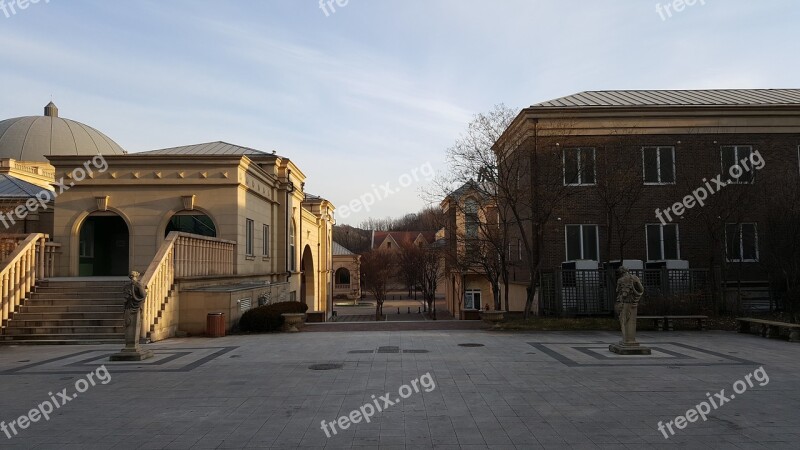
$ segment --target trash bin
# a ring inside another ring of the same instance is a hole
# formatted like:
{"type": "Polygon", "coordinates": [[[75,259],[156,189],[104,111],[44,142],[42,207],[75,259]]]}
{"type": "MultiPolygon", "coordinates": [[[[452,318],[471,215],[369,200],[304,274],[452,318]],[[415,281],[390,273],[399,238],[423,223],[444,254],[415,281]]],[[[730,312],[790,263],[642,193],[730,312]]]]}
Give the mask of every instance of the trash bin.
{"type": "Polygon", "coordinates": [[[226,322],[224,313],[209,313],[207,316],[207,321],[206,334],[210,337],[224,337],[226,334],[226,322]]]}

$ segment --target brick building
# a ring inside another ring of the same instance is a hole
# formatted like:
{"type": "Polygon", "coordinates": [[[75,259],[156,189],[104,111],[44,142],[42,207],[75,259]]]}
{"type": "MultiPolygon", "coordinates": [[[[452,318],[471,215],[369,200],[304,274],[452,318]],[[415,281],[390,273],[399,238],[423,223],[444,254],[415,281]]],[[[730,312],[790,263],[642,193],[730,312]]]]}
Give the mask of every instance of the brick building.
{"type": "MultiPolygon", "coordinates": [[[[542,253],[540,270],[596,269],[605,263],[624,259],[626,265],[639,269],[710,269],[722,272],[722,282],[766,286],[772,275],[764,263],[765,243],[770,238],[767,223],[768,215],[784,207],[797,209],[797,204],[776,203],[778,195],[800,190],[800,90],[707,90],[703,91],[610,91],[581,93],[538,104],[522,110],[495,145],[501,160],[526,167],[518,181],[524,194],[516,201],[537,207],[524,213],[542,226],[542,246],[533,256],[520,254],[519,260],[536,261],[542,253]]],[[[514,268],[514,281],[525,283],[529,279],[525,263],[514,268]]],[[[511,252],[522,246],[509,246],[511,252]]]]}
{"type": "Polygon", "coordinates": [[[745,264],[748,277],[764,277],[759,265],[761,252],[759,223],[763,221],[762,200],[770,188],[797,189],[800,178],[800,90],[717,90],[709,91],[625,91],[585,92],[524,108],[495,146],[505,156],[537,153],[534,175],[558,181],[540,183],[539,189],[559,190],[563,200],[554,210],[554,216],[545,226],[544,267],[559,267],[563,262],[626,259],[647,262],[682,261],[689,267],[704,267],[724,261],[745,264]],[[627,217],[631,230],[627,239],[620,239],[607,225],[610,208],[603,197],[624,197],[631,207],[627,217]],[[709,241],[708,225],[714,225],[708,216],[711,211],[728,213],[716,215],[726,237],[724,246],[709,241]],[[730,173],[735,160],[743,171],[737,180],[730,173]],[[688,196],[694,198],[681,208],[673,206],[688,196]],[[722,188],[715,180],[719,174],[721,182],[734,181],[722,188]],[[701,207],[697,201],[703,197],[702,188],[707,194],[701,207]],[[627,240],[620,250],[620,240],[627,240]]]}

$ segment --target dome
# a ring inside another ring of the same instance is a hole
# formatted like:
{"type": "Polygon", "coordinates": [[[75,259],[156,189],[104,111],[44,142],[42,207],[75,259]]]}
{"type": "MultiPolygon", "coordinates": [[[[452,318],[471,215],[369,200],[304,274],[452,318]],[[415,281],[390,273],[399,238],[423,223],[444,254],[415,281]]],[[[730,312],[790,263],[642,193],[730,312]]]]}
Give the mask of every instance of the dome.
{"type": "Polygon", "coordinates": [[[29,161],[48,162],[47,156],[56,155],[117,155],[126,153],[116,142],[97,130],[82,123],[58,117],[58,109],[52,102],[45,107],[45,115],[14,118],[0,121],[0,158],[9,158],[22,161],[29,161]]]}

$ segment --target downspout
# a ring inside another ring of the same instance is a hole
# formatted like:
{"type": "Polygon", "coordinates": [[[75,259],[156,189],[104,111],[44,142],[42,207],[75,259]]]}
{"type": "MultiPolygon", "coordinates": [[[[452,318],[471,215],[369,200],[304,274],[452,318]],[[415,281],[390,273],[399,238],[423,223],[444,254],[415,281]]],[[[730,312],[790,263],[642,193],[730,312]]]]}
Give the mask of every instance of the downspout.
{"type": "Polygon", "coordinates": [[[289,283],[291,279],[292,272],[290,267],[291,257],[290,252],[291,246],[287,239],[290,235],[291,221],[291,210],[290,199],[294,189],[291,180],[291,170],[287,169],[287,177],[288,187],[286,191],[286,196],[285,207],[286,211],[285,216],[285,232],[287,233],[286,248],[285,252],[286,260],[285,268],[287,269],[286,275],[287,279],[286,282],[289,283]]]}

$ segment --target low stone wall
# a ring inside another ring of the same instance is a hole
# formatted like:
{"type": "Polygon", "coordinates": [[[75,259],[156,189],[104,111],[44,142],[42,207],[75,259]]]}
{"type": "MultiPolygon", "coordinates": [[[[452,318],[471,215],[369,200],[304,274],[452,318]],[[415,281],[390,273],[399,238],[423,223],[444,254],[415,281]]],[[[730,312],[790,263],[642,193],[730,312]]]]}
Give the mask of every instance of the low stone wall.
{"type": "Polygon", "coordinates": [[[243,313],[249,309],[259,306],[259,302],[267,304],[289,300],[288,283],[267,283],[256,279],[237,279],[237,283],[223,283],[224,280],[215,280],[215,284],[209,286],[208,279],[204,284],[199,280],[181,280],[178,287],[179,295],[179,320],[178,331],[193,336],[205,335],[207,314],[220,312],[225,314],[227,332],[235,329],[243,313]]]}

